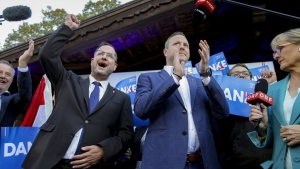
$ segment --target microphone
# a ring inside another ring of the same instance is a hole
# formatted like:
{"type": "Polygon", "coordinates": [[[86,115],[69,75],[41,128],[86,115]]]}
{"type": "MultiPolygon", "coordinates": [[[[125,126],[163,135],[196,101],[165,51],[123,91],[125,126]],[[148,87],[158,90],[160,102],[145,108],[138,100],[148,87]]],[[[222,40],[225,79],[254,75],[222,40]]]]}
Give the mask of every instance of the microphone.
{"type": "Polygon", "coordinates": [[[3,14],[1,16],[0,14],[0,18],[3,18],[8,21],[18,21],[25,20],[29,18],[30,18],[32,13],[30,8],[26,6],[18,5],[20,6],[16,6],[8,7],[3,10],[3,14]]]}
{"type": "Polygon", "coordinates": [[[198,0],[196,3],[197,8],[194,10],[193,15],[192,17],[194,22],[199,23],[200,23],[206,18],[207,14],[211,14],[215,9],[216,7],[212,1],[210,0],[198,0]]]}
{"type": "MultiPolygon", "coordinates": [[[[273,104],[273,98],[269,96],[266,94],[268,91],[268,84],[267,80],[263,79],[258,79],[256,84],[255,87],[254,93],[248,95],[246,101],[246,102],[254,105],[254,104],[260,107],[260,103],[262,103],[266,106],[274,105],[273,104]]],[[[261,122],[261,119],[254,121],[254,129],[257,130],[260,122],[261,122]]]]}

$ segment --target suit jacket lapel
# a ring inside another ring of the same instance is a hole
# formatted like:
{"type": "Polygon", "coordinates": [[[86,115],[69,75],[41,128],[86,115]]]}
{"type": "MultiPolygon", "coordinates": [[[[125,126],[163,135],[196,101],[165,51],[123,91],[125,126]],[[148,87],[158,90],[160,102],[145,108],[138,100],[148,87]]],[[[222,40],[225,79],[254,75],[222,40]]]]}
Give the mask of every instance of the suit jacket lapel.
{"type": "Polygon", "coordinates": [[[195,80],[194,77],[193,77],[189,75],[186,76],[188,81],[190,92],[190,96],[191,108],[191,110],[193,106],[195,101],[196,93],[197,89],[197,85],[195,80]]]}
{"type": "Polygon", "coordinates": [[[88,111],[89,107],[89,78],[85,78],[87,79],[82,79],[84,80],[80,81],[80,86],[82,91],[83,97],[84,95],[84,100],[86,105],[85,108],[86,110],[83,112],[87,112],[88,115],[89,109],[88,111]]]}
{"type": "Polygon", "coordinates": [[[290,121],[290,126],[291,124],[295,124],[295,123],[300,116],[299,109],[300,111],[300,106],[299,102],[300,104],[300,99],[299,95],[298,95],[294,103],[291,116],[290,121]]]}
{"type": "MultiPolygon", "coordinates": [[[[162,69],[162,70],[158,72],[158,73],[163,80],[168,79],[166,78],[170,78],[170,76],[166,70],[162,69]]],[[[174,93],[175,96],[182,105],[184,108],[184,104],[181,96],[178,90],[178,88],[174,93]]]]}
{"type": "Polygon", "coordinates": [[[9,100],[9,95],[8,97],[6,96],[1,96],[1,104],[0,119],[0,125],[2,121],[2,120],[6,110],[9,100]]]}
{"type": "MultiPolygon", "coordinates": [[[[278,99],[278,102],[274,102],[279,104],[274,105],[275,108],[273,108],[278,110],[273,112],[280,112],[273,115],[276,117],[280,124],[285,125],[287,125],[286,121],[284,117],[283,105],[286,92],[286,88],[289,78],[289,76],[286,77],[286,78],[281,81],[283,82],[276,82],[282,84],[278,84],[277,90],[272,91],[276,93],[273,95],[278,97],[272,99],[278,99]]],[[[276,85],[275,83],[274,85],[276,85]]]]}

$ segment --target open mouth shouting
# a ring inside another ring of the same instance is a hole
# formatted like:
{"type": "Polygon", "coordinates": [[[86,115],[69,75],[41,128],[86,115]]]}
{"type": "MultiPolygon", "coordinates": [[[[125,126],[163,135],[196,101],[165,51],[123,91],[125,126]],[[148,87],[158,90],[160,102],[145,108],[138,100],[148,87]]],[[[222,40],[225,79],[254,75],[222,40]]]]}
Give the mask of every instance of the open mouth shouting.
{"type": "Polygon", "coordinates": [[[104,68],[108,66],[105,62],[98,62],[98,66],[102,68],[104,68]]]}

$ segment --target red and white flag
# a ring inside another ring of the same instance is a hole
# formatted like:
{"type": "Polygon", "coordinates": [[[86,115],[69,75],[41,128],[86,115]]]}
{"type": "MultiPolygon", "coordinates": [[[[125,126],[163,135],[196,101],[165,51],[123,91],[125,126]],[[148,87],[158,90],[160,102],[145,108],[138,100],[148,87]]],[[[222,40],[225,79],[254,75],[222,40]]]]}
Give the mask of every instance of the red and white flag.
{"type": "Polygon", "coordinates": [[[52,97],[52,93],[51,84],[49,80],[46,75],[43,75],[39,85],[36,90],[29,106],[26,114],[22,123],[23,128],[27,126],[32,127],[40,127],[47,120],[51,113],[53,108],[52,97]]]}

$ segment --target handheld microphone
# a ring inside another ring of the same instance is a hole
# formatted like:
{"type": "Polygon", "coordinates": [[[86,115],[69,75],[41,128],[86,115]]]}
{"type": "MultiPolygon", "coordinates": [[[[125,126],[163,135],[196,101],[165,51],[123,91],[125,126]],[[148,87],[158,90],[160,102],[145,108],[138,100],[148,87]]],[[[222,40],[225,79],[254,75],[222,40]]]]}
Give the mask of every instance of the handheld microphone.
{"type": "Polygon", "coordinates": [[[192,18],[193,16],[193,21],[197,23],[201,23],[206,17],[208,13],[209,14],[212,13],[215,9],[216,7],[212,1],[210,0],[198,0],[196,3],[197,8],[194,10],[193,14],[192,18]]]}
{"type": "MultiPolygon", "coordinates": [[[[263,79],[258,79],[256,84],[255,87],[254,93],[248,95],[246,101],[246,102],[254,105],[254,104],[258,106],[260,109],[260,103],[262,103],[266,106],[274,105],[273,104],[273,98],[269,96],[266,94],[268,91],[268,84],[267,80],[263,79]]],[[[254,121],[254,129],[257,130],[260,122],[261,122],[261,119],[254,121]]]]}
{"type": "Polygon", "coordinates": [[[3,18],[8,21],[18,21],[25,20],[29,18],[30,18],[32,13],[30,8],[26,6],[18,5],[20,6],[16,6],[8,7],[3,10],[3,14],[1,16],[0,14],[0,18],[3,18]]]}

